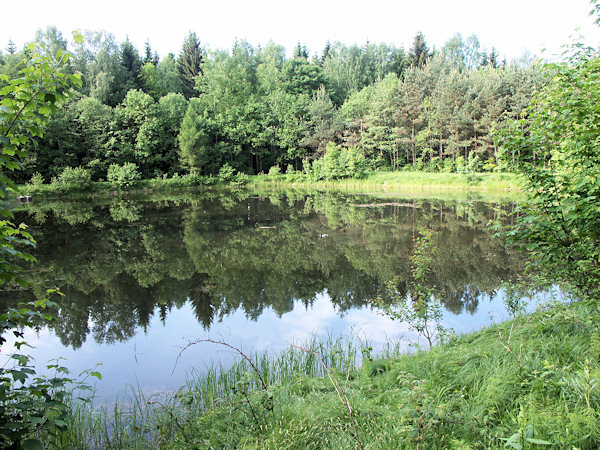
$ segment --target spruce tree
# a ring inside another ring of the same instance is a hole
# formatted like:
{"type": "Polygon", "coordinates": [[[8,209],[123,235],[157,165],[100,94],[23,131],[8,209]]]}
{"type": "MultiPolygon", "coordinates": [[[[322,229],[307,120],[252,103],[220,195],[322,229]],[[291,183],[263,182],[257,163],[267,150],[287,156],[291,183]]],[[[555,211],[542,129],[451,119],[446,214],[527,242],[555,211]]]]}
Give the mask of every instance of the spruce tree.
{"type": "Polygon", "coordinates": [[[131,89],[140,88],[142,84],[140,76],[142,62],[137,50],[127,37],[126,40],[121,46],[120,59],[120,64],[124,70],[125,74],[125,83],[127,90],[131,89]]]}
{"type": "Polygon", "coordinates": [[[9,39],[8,44],[6,49],[8,53],[12,55],[16,53],[16,46],[12,40],[13,39],[9,39]]]}
{"type": "Polygon", "coordinates": [[[145,50],[143,64],[152,63],[153,58],[152,57],[152,51],[149,40],[146,40],[145,45],[145,50]]]}
{"type": "Polygon", "coordinates": [[[414,39],[413,45],[410,51],[409,56],[409,64],[413,67],[422,68],[425,64],[430,55],[429,54],[429,50],[426,43],[425,38],[422,32],[418,32],[414,39]]]}
{"type": "Polygon", "coordinates": [[[194,32],[190,32],[186,38],[183,44],[181,53],[177,61],[177,66],[184,96],[188,99],[196,96],[200,93],[195,89],[195,80],[198,75],[202,75],[203,52],[198,39],[194,32]]]}
{"type": "Polygon", "coordinates": [[[301,44],[299,40],[294,51],[294,58],[302,58],[308,60],[309,56],[308,50],[306,46],[301,44]]]}
{"type": "Polygon", "coordinates": [[[319,62],[320,62],[321,67],[322,67],[327,59],[331,57],[330,53],[331,51],[331,45],[329,40],[328,39],[323,50],[323,52],[319,62]]]}

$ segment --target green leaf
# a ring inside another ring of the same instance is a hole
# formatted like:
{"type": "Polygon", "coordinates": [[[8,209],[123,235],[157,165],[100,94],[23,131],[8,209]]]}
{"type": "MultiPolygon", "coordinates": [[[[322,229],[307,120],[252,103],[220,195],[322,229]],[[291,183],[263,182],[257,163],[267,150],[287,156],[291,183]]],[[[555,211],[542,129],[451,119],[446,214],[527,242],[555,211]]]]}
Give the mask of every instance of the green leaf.
{"type": "Polygon", "coordinates": [[[553,443],[544,440],[532,438],[526,438],[527,442],[534,444],[541,445],[553,445],[553,443]]]}
{"type": "Polygon", "coordinates": [[[22,441],[21,445],[22,449],[27,450],[44,450],[44,448],[42,444],[39,440],[33,439],[30,439],[22,441]]]}

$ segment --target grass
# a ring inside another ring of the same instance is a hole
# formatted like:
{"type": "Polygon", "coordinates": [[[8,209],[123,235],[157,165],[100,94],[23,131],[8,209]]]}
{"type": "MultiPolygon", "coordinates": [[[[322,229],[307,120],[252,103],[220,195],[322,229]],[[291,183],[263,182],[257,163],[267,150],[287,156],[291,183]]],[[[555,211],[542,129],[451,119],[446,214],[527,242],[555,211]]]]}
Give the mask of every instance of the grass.
{"type": "Polygon", "coordinates": [[[518,193],[520,184],[517,175],[506,173],[490,173],[468,174],[416,172],[373,172],[360,179],[349,179],[325,181],[313,181],[299,174],[287,175],[262,175],[238,177],[234,183],[219,182],[217,178],[187,175],[170,178],[153,179],[137,181],[128,189],[119,191],[110,182],[95,182],[83,186],[74,184],[43,184],[33,185],[29,184],[16,186],[13,196],[24,195],[46,198],[59,197],[95,196],[165,192],[172,192],[187,188],[195,188],[215,185],[228,186],[233,185],[238,186],[245,185],[252,189],[308,188],[313,189],[343,190],[353,192],[375,191],[381,193],[404,194],[417,197],[451,193],[456,193],[460,195],[481,193],[487,196],[507,197],[505,195],[518,193]]]}
{"type": "Polygon", "coordinates": [[[331,339],[324,342],[313,340],[305,345],[321,357],[334,374],[338,389],[327,376],[327,369],[313,353],[291,347],[279,356],[259,355],[252,359],[268,387],[263,387],[257,374],[243,358],[229,370],[214,369],[203,375],[193,375],[178,393],[161,400],[133,391],[128,401],[116,407],[95,411],[88,407],[78,408],[68,431],[47,443],[52,447],[80,449],[85,442],[91,447],[112,448],[271,448],[275,449],[366,448],[565,448],[594,449],[600,447],[600,308],[597,302],[578,302],[570,304],[550,304],[533,313],[462,336],[427,351],[401,355],[392,345],[384,355],[372,358],[368,344],[331,339]],[[344,396],[353,412],[344,406],[344,396]]]}
{"type": "Polygon", "coordinates": [[[259,175],[249,177],[249,184],[254,185],[274,184],[287,186],[306,185],[318,187],[337,187],[359,189],[379,189],[393,193],[417,191],[434,192],[451,190],[472,191],[497,191],[512,192],[519,191],[520,182],[517,175],[509,173],[480,173],[472,174],[416,172],[402,171],[404,172],[369,172],[364,178],[321,181],[311,181],[300,175],[259,175]]]}

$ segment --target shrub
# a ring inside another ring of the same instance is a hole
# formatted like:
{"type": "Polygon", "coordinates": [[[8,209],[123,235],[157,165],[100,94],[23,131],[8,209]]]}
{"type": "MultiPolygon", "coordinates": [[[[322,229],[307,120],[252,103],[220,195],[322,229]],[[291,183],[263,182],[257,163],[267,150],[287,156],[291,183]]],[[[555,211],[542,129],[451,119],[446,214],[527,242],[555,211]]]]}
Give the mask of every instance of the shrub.
{"type": "Polygon", "coordinates": [[[233,180],[235,175],[234,173],[234,169],[227,163],[225,163],[220,169],[218,175],[218,179],[221,181],[225,182],[229,182],[233,180]]]}
{"type": "Polygon", "coordinates": [[[77,185],[83,187],[88,187],[91,183],[91,173],[87,169],[80,167],[71,168],[66,166],[56,180],[59,184],[66,185],[77,185]]]}
{"type": "MultiPolygon", "coordinates": [[[[323,179],[331,180],[351,177],[358,178],[364,176],[366,165],[365,159],[363,153],[358,147],[352,146],[347,148],[343,148],[331,142],[327,144],[325,156],[313,162],[311,171],[314,179],[318,180],[323,179]]],[[[305,171],[308,169],[305,164],[305,171]]]]}
{"type": "Polygon", "coordinates": [[[116,189],[123,189],[131,187],[135,181],[141,178],[141,175],[138,170],[137,166],[133,163],[126,163],[121,166],[114,164],[110,165],[107,172],[107,179],[116,189]]]}
{"type": "Polygon", "coordinates": [[[446,173],[450,173],[454,171],[454,163],[452,159],[451,158],[447,158],[443,160],[443,164],[441,170],[441,172],[446,173]]]}
{"type": "Polygon", "coordinates": [[[270,167],[268,174],[270,176],[276,176],[280,174],[281,172],[281,170],[279,166],[277,165],[270,167]]]}
{"type": "Polygon", "coordinates": [[[37,172],[33,174],[29,182],[30,185],[35,186],[40,186],[44,183],[44,179],[42,175],[38,172],[37,172]]]}

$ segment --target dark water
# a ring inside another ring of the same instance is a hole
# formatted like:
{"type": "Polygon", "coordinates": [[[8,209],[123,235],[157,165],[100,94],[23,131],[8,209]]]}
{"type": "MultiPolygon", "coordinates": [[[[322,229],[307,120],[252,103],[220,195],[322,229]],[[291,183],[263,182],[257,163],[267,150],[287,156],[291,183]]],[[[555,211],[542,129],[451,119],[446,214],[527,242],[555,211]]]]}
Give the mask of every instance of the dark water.
{"type": "Polygon", "coordinates": [[[76,372],[102,363],[103,381],[98,384],[99,395],[111,398],[129,383],[148,391],[178,388],[190,368],[201,370],[212,362],[227,364],[233,356],[206,343],[188,350],[172,374],[177,353],[187,338],[221,338],[248,351],[277,350],[311,335],[358,335],[379,346],[389,338],[415,342],[419,339],[403,324],[391,321],[370,308],[369,303],[387,281],[399,276],[400,284],[408,286],[413,240],[424,227],[432,228],[435,248],[431,282],[444,292],[445,324],[462,333],[506,317],[500,285],[522,273],[524,265],[521,255],[507,252],[486,227],[499,210],[510,211],[513,205],[469,201],[449,202],[328,193],[256,195],[244,192],[181,194],[174,197],[32,204],[17,212],[17,220],[27,222],[38,243],[38,264],[27,269],[27,277],[34,283],[33,291],[3,291],[4,307],[43,293],[48,287],[59,287],[65,296],[53,298],[59,305],[58,320],[44,325],[39,335],[30,336],[39,364],[59,355],[68,359],[64,364],[76,372]]]}

